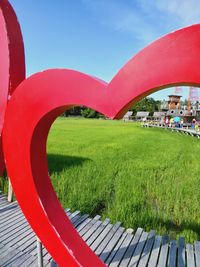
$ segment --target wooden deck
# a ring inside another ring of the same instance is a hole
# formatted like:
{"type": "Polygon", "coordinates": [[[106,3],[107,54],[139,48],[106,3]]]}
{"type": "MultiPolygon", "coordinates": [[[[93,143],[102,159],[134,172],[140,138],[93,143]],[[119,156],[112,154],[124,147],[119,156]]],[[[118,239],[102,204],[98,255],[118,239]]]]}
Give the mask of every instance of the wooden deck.
{"type": "Polygon", "coordinates": [[[197,131],[193,129],[182,128],[170,127],[162,126],[155,124],[151,124],[145,123],[147,124],[142,124],[142,127],[152,128],[150,127],[156,128],[160,128],[168,130],[174,132],[178,132],[186,134],[192,136],[197,137],[199,140],[200,136],[200,131],[197,131]]]}
{"type": "MultiPolygon", "coordinates": [[[[155,231],[146,232],[140,228],[135,231],[131,229],[124,229],[119,221],[114,225],[110,223],[109,218],[102,221],[98,215],[91,219],[88,215],[81,215],[79,211],[71,213],[68,209],[66,212],[79,233],[91,248],[108,266],[113,267],[119,266],[123,267],[127,266],[136,267],[164,267],[168,266],[173,267],[200,267],[200,242],[196,241],[193,245],[189,244],[185,245],[184,238],[180,238],[178,241],[174,240],[170,241],[168,236],[160,236],[156,235],[155,231]]],[[[29,226],[20,209],[17,202],[8,203],[5,196],[0,195],[0,267],[16,267],[21,266],[25,267],[32,266],[37,266],[36,238],[33,232],[29,226]]],[[[57,266],[52,261],[51,257],[44,247],[43,249],[44,266],[57,266]]]]}

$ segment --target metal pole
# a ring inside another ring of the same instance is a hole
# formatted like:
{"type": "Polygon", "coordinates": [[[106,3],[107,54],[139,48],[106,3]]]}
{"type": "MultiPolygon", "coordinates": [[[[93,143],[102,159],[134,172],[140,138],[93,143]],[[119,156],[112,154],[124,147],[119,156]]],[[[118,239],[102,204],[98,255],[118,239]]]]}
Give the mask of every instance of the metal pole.
{"type": "Polygon", "coordinates": [[[8,202],[12,202],[13,198],[13,191],[11,183],[9,177],[8,180],[8,202]]]}
{"type": "Polygon", "coordinates": [[[37,248],[38,262],[38,267],[43,267],[43,259],[42,248],[42,244],[38,237],[37,238],[37,248]]]}

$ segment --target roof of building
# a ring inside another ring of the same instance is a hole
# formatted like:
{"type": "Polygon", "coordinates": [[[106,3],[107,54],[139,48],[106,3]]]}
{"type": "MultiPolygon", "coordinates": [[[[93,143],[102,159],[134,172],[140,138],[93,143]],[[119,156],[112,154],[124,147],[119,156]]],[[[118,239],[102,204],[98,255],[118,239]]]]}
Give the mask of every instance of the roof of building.
{"type": "Polygon", "coordinates": [[[128,118],[128,117],[132,116],[133,111],[132,113],[132,111],[128,111],[124,116],[124,118],[128,118]]]}
{"type": "Polygon", "coordinates": [[[168,95],[168,97],[174,97],[181,98],[183,96],[177,95],[168,95]]]}
{"type": "Polygon", "coordinates": [[[154,112],[153,115],[153,117],[158,117],[156,118],[160,117],[164,117],[166,114],[166,112],[154,112]]]}
{"type": "Polygon", "coordinates": [[[145,117],[149,116],[149,112],[139,111],[138,113],[137,111],[136,117],[145,117]]]}

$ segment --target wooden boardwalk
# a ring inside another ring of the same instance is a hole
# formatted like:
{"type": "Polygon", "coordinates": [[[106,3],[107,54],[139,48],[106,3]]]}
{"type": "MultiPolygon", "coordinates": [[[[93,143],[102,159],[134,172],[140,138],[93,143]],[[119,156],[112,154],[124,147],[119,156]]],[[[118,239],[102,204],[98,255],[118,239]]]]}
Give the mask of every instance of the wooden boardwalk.
{"type": "MultiPolygon", "coordinates": [[[[158,236],[153,230],[148,233],[139,227],[136,231],[129,229],[124,229],[119,221],[114,225],[110,223],[109,218],[102,221],[98,215],[91,219],[88,215],[81,215],[79,211],[71,213],[68,209],[66,213],[69,217],[79,233],[95,253],[104,261],[107,266],[114,267],[119,266],[123,267],[127,266],[136,267],[168,267],[200,267],[200,242],[196,241],[193,245],[189,244],[185,245],[184,238],[180,238],[178,241],[174,240],[170,241],[168,236],[158,236]]],[[[8,203],[5,196],[0,195],[0,267],[16,267],[21,266],[25,267],[32,266],[37,266],[36,238],[33,232],[29,226],[20,209],[17,202],[8,203]]],[[[43,248],[44,266],[57,266],[52,261],[51,257],[45,248],[43,248]]]]}
{"type": "Polygon", "coordinates": [[[172,131],[173,132],[178,132],[186,134],[192,136],[197,137],[199,140],[200,136],[200,131],[197,131],[193,129],[182,128],[170,127],[162,126],[155,124],[150,124],[146,123],[141,125],[142,127],[153,128],[160,128],[172,131]]]}

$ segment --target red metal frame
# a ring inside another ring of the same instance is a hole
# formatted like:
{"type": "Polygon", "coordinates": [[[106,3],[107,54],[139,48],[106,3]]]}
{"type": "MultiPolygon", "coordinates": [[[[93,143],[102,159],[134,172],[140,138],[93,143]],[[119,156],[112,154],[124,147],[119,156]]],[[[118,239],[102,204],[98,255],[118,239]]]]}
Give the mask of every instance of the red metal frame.
{"type": "MultiPolygon", "coordinates": [[[[22,210],[33,229],[59,266],[104,266],[100,259],[95,255],[80,237],[63,210],[54,191],[48,173],[48,167],[46,157],[46,143],[49,130],[55,119],[68,108],[77,105],[83,105],[94,109],[113,119],[119,119],[130,107],[144,96],[168,86],[191,85],[195,86],[200,85],[200,70],[199,66],[200,50],[200,25],[193,25],[165,36],[148,46],[131,59],[118,73],[109,84],[79,72],[65,69],[61,70],[55,69],[38,73],[23,81],[16,89],[7,107],[3,133],[3,145],[8,173],[18,202],[22,210]]],[[[1,65],[2,70],[8,65],[5,59],[5,65],[1,65]]]]}
{"type": "Polygon", "coordinates": [[[12,94],[17,86],[25,79],[25,63],[24,48],[22,36],[19,24],[15,13],[12,7],[7,0],[0,0],[0,176],[4,172],[5,166],[3,157],[2,142],[1,138],[4,120],[5,112],[7,104],[8,99],[12,94]]]}

